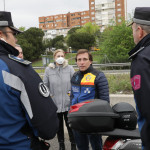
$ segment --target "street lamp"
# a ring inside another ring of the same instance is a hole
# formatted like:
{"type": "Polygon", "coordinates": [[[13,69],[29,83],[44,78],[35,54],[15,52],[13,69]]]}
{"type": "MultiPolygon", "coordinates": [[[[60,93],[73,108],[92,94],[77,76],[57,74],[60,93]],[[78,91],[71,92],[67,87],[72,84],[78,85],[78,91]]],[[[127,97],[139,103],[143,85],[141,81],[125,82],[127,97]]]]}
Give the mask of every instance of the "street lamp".
{"type": "Polygon", "coordinates": [[[5,10],[5,0],[4,1],[4,12],[5,10]]]}

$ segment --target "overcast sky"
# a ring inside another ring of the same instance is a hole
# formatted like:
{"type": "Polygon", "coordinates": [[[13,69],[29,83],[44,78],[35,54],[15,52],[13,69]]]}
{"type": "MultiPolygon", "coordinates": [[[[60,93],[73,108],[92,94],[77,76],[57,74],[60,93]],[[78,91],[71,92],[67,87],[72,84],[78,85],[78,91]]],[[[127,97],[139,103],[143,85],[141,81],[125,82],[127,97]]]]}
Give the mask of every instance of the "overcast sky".
{"type": "MultiPolygon", "coordinates": [[[[45,16],[47,16],[59,14],[71,12],[81,11],[88,10],[89,8],[89,0],[0,0],[0,11],[3,11],[5,8],[5,11],[9,11],[12,13],[12,17],[14,24],[17,28],[22,26],[26,28],[27,29],[31,27],[39,27],[38,17],[45,16]]],[[[150,0],[127,0],[127,12],[129,13],[133,13],[136,6],[137,7],[150,7],[150,0]]]]}

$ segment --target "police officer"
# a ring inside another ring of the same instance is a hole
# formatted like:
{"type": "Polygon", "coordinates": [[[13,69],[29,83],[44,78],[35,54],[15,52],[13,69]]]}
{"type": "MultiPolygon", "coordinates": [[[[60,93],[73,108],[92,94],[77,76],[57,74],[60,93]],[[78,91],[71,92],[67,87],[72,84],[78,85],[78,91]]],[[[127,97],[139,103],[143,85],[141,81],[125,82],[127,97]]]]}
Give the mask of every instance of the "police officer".
{"type": "Polygon", "coordinates": [[[50,97],[48,88],[44,85],[41,79],[38,75],[32,68],[29,61],[17,58],[18,54],[18,50],[14,48],[17,40],[16,41],[15,34],[22,32],[14,27],[11,17],[11,13],[9,12],[0,11],[0,149],[3,150],[44,150],[49,149],[49,145],[42,141],[37,137],[48,140],[53,138],[56,134],[58,129],[58,120],[56,112],[58,110],[50,97]]]}
{"type": "Polygon", "coordinates": [[[131,68],[131,82],[135,100],[137,106],[138,118],[138,124],[141,135],[142,143],[143,147],[141,148],[144,150],[150,150],[150,7],[137,7],[135,9],[133,21],[131,25],[132,25],[133,35],[134,41],[136,45],[129,53],[130,59],[132,59],[131,68]]]}

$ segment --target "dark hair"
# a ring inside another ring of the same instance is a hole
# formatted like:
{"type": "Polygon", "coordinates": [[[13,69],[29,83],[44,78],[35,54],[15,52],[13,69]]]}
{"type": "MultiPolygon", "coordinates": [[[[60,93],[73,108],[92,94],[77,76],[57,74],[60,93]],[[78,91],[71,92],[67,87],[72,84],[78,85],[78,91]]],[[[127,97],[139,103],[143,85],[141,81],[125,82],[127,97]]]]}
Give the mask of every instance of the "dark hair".
{"type": "Polygon", "coordinates": [[[79,49],[76,55],[76,58],[75,59],[77,63],[77,56],[80,54],[87,53],[89,57],[89,60],[92,61],[93,61],[93,58],[91,53],[86,49],[79,49]]]}

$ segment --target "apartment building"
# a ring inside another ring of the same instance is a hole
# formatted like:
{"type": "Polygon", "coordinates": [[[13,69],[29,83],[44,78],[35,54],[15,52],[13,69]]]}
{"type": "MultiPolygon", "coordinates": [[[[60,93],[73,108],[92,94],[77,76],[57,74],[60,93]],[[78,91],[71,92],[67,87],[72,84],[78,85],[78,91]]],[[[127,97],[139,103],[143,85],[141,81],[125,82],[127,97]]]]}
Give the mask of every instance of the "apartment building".
{"type": "Polygon", "coordinates": [[[41,28],[45,33],[45,39],[48,38],[53,38],[57,36],[55,35],[60,35],[60,34],[65,36],[69,30],[70,29],[74,27],[78,27],[82,26],[88,22],[92,22],[97,24],[100,28],[101,32],[110,24],[114,22],[119,23],[121,23],[122,19],[125,19],[126,17],[126,0],[86,0],[89,1],[89,10],[85,11],[69,13],[71,12],[66,13],[68,14],[62,14],[49,16],[39,17],[39,28],[41,28]]]}
{"type": "Polygon", "coordinates": [[[56,37],[56,35],[60,35],[60,34],[65,36],[69,29],[73,28],[74,27],[78,27],[82,26],[88,22],[90,22],[90,16],[89,11],[83,11],[79,12],[74,12],[72,13],[68,12],[67,14],[63,14],[50,16],[43,17],[39,17],[39,28],[43,30],[45,33],[44,39],[52,39],[56,37]]]}
{"type": "Polygon", "coordinates": [[[112,24],[113,22],[117,23],[121,23],[122,19],[125,19],[126,4],[126,0],[89,0],[90,3],[89,6],[94,9],[95,7],[95,23],[100,26],[100,30],[103,31],[107,26],[112,24]]]}

